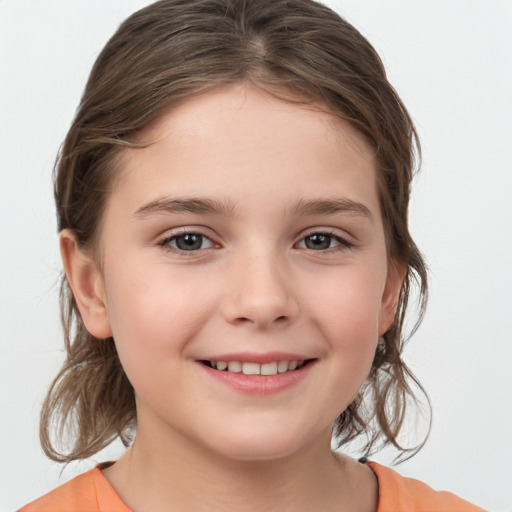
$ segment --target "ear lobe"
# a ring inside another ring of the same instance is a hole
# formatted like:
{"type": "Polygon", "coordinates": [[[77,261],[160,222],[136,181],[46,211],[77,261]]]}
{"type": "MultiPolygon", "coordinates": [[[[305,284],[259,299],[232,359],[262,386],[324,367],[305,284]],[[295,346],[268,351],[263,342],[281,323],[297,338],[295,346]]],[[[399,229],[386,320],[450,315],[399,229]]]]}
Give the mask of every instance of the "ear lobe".
{"type": "Polygon", "coordinates": [[[407,271],[407,267],[403,264],[394,260],[392,260],[389,265],[385,288],[382,298],[379,320],[379,335],[383,335],[391,326],[394,320],[398,305],[398,301],[400,293],[407,271]]]}
{"type": "Polygon", "coordinates": [[[107,311],[103,277],[99,268],[95,261],[89,256],[80,251],[74,234],[68,230],[63,230],[60,234],[60,249],[66,276],[87,331],[96,338],[104,339],[112,336],[112,331],[110,325],[107,311]]]}

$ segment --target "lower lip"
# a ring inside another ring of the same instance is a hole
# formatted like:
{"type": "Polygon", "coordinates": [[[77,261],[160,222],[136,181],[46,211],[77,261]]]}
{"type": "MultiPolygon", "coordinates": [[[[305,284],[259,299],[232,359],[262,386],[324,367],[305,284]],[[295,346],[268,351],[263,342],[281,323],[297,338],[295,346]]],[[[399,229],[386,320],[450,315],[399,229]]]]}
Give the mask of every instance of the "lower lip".
{"type": "Polygon", "coordinates": [[[304,379],[314,365],[315,361],[310,361],[299,369],[279,374],[269,376],[257,375],[248,375],[226,371],[222,371],[211,368],[201,363],[198,363],[212,378],[242,393],[257,395],[266,395],[275,394],[294,386],[304,379]]]}

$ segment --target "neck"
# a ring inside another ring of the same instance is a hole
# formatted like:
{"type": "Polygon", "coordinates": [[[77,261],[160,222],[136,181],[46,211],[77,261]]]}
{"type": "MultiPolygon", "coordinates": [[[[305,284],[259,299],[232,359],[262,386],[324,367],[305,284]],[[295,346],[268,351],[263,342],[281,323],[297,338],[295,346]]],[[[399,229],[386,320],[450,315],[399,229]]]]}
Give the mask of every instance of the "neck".
{"type": "Polygon", "coordinates": [[[105,475],[123,500],[136,512],[161,512],[187,510],[199,512],[215,510],[221,512],[233,511],[248,512],[266,510],[292,511],[296,512],[315,510],[357,510],[360,506],[354,506],[354,473],[347,467],[355,463],[350,459],[333,455],[330,449],[330,432],[325,432],[323,436],[292,455],[276,459],[260,461],[233,460],[196,445],[184,436],[169,444],[169,437],[162,439],[153,435],[147,437],[140,429],[133,445],[115,465],[104,471],[105,475]]]}

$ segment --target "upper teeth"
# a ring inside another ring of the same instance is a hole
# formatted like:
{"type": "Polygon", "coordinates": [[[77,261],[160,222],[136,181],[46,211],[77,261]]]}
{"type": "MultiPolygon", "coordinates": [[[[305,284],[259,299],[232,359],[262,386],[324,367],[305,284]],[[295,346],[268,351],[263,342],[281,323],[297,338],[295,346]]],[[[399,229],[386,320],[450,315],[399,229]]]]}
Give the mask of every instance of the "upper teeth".
{"type": "Polygon", "coordinates": [[[211,367],[219,370],[237,373],[243,373],[246,375],[274,375],[297,369],[303,366],[304,362],[303,360],[296,360],[292,361],[279,361],[261,364],[250,362],[228,361],[230,362],[220,361],[210,361],[211,367]]]}

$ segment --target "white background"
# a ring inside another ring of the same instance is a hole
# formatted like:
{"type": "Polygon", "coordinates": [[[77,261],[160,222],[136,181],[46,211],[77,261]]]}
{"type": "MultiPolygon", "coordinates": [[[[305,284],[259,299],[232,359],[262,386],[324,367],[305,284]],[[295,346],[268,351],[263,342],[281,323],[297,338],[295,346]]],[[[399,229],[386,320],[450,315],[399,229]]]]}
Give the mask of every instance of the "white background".
{"type": "MultiPolygon", "coordinates": [[[[412,231],[431,267],[431,299],[427,317],[406,352],[407,359],[428,390],[435,408],[431,439],[420,454],[397,468],[401,473],[424,480],[436,489],[447,489],[493,511],[512,511],[512,202],[512,1],[508,0],[350,0],[327,1],[364,33],[381,54],[393,83],[412,114],[423,140],[424,168],[415,185],[412,208],[412,231]]],[[[70,123],[92,62],[109,36],[127,15],[150,2],[142,0],[0,0],[0,510],[11,510],[42,494],[71,476],[94,465],[94,461],[68,466],[60,476],[61,467],[44,459],[37,438],[39,408],[46,389],[62,359],[62,338],[58,319],[57,286],[60,268],[50,175],[55,155],[70,123]]],[[[98,456],[95,461],[116,457],[116,449],[98,456]]],[[[389,463],[387,454],[374,459],[389,463]]]]}

